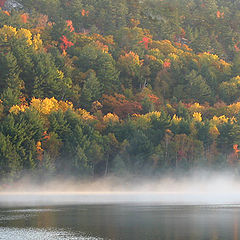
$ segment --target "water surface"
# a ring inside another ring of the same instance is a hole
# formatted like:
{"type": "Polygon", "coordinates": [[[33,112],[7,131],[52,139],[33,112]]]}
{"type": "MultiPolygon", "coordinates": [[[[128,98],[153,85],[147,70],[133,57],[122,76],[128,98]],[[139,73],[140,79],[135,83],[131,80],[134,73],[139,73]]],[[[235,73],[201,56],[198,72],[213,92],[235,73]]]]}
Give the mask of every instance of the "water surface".
{"type": "Polygon", "coordinates": [[[224,240],[231,239],[236,240],[240,238],[240,209],[238,205],[208,205],[202,206],[186,205],[172,205],[140,204],[86,204],[84,205],[52,206],[12,207],[2,206],[0,209],[0,239],[12,239],[16,240],[25,239],[44,240],[67,239],[98,240],[102,239],[123,240],[148,240],[165,239],[174,240],[201,239],[224,240]]]}

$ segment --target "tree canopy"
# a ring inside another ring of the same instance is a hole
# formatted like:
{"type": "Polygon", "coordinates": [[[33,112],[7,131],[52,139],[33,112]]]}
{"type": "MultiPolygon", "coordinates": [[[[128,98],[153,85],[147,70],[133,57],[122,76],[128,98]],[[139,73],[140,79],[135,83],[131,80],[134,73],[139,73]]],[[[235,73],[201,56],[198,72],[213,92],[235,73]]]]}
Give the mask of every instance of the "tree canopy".
{"type": "Polygon", "coordinates": [[[0,171],[2,178],[9,176],[16,178],[26,171],[30,171],[60,174],[66,172],[78,176],[90,176],[129,172],[136,174],[147,173],[159,173],[163,170],[182,168],[188,169],[200,165],[211,167],[236,167],[238,163],[238,154],[240,119],[240,27],[239,23],[240,7],[239,1],[217,0],[145,0],[73,0],[69,1],[57,0],[18,0],[23,8],[11,9],[1,3],[0,18],[0,171]]]}

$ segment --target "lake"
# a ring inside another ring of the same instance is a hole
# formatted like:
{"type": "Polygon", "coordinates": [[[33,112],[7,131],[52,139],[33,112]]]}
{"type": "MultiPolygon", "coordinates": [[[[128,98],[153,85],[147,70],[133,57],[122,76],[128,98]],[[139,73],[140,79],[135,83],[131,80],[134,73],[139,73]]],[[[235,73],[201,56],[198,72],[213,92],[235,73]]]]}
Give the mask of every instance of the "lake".
{"type": "MultiPolygon", "coordinates": [[[[32,200],[29,205],[25,202],[15,207],[11,198],[10,204],[0,200],[0,239],[26,240],[30,239],[39,240],[71,239],[94,240],[106,239],[117,240],[155,240],[159,239],[180,240],[185,240],[190,239],[197,240],[240,239],[240,205],[236,204],[208,205],[186,205],[182,204],[178,205],[174,204],[169,205],[156,203],[142,202],[138,204],[133,202],[125,203],[121,202],[113,203],[97,203],[86,204],[85,202],[79,203],[73,202],[66,205],[57,203],[48,205],[44,202],[37,203],[32,200]]],[[[15,201],[19,200],[14,194],[15,201]]]]}

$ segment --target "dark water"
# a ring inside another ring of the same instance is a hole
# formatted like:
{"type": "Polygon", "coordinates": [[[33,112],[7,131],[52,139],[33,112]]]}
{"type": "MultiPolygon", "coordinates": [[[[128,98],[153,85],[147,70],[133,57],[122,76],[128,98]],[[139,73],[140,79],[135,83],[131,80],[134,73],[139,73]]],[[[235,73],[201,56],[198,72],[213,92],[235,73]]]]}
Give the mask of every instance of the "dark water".
{"type": "Polygon", "coordinates": [[[110,204],[112,205],[86,205],[56,206],[9,208],[2,207],[0,210],[0,239],[11,239],[15,240],[30,239],[46,240],[65,239],[70,239],[97,240],[101,239],[124,240],[156,240],[161,239],[178,240],[197,239],[212,240],[224,240],[231,239],[235,240],[240,239],[240,208],[238,205],[206,206],[169,206],[144,205],[110,204]]]}

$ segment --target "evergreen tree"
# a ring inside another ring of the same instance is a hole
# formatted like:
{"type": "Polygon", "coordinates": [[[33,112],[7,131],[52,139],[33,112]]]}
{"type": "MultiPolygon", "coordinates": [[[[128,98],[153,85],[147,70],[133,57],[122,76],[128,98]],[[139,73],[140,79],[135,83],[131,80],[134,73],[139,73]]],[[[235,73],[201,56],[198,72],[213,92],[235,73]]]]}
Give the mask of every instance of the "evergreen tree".
{"type": "Polygon", "coordinates": [[[202,103],[205,101],[211,101],[211,95],[212,95],[210,87],[208,85],[205,80],[201,75],[197,75],[196,71],[192,70],[190,74],[186,76],[186,81],[188,82],[187,87],[187,92],[190,99],[195,99],[199,102],[202,103]]]}
{"type": "Polygon", "coordinates": [[[90,70],[87,77],[86,81],[84,83],[82,90],[80,101],[81,106],[89,110],[90,110],[92,103],[100,98],[102,91],[101,85],[96,76],[96,74],[94,71],[90,70]]]}

